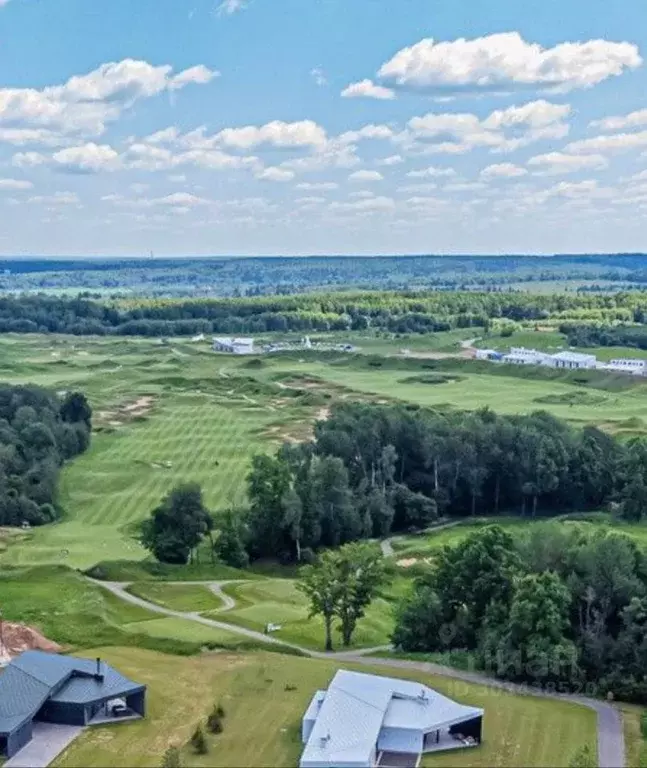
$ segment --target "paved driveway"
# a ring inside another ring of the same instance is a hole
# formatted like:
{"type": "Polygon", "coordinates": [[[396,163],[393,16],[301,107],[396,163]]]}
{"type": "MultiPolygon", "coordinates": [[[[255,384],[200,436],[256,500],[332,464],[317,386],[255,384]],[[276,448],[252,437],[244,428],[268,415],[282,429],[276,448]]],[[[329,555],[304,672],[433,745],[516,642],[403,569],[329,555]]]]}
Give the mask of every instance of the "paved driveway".
{"type": "Polygon", "coordinates": [[[34,722],[33,727],[33,739],[15,755],[4,764],[4,768],[46,768],[84,729],[79,726],[70,726],[39,722],[34,722]]]}

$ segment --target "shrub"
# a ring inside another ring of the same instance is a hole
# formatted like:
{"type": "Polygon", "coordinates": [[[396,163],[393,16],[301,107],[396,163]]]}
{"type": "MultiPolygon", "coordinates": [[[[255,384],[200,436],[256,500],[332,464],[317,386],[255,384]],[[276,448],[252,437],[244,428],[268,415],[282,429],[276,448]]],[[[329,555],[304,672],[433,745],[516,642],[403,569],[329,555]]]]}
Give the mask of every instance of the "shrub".
{"type": "Polygon", "coordinates": [[[641,718],[641,732],[644,739],[647,739],[647,711],[646,711],[642,713],[641,718]]]}
{"type": "Polygon", "coordinates": [[[181,768],[182,765],[180,752],[178,748],[174,746],[170,746],[164,754],[161,764],[161,768],[181,768]]]}
{"type": "Polygon", "coordinates": [[[208,753],[208,745],[202,726],[198,725],[195,730],[190,739],[191,746],[196,754],[203,755],[208,753]]]}
{"type": "Polygon", "coordinates": [[[207,719],[207,730],[213,734],[220,734],[224,729],[223,722],[222,722],[225,716],[225,711],[221,704],[216,704],[213,708],[207,719]]]}

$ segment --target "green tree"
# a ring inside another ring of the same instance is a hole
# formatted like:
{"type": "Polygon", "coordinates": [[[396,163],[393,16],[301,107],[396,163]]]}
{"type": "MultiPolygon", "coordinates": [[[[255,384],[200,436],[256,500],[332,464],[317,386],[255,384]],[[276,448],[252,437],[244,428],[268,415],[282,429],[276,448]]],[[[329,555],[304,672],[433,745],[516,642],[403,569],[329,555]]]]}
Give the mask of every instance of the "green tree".
{"type": "Polygon", "coordinates": [[[343,645],[347,647],[351,642],[358,620],[364,617],[366,610],[383,585],[385,578],[384,560],[379,549],[375,545],[352,543],[341,547],[337,554],[337,568],[339,572],[340,594],[335,613],[339,619],[343,645]]]}
{"type": "Polygon", "coordinates": [[[63,421],[72,423],[83,422],[88,428],[91,426],[92,410],[85,395],[79,392],[68,392],[65,396],[60,408],[61,417],[63,421]]]}
{"type": "Polygon", "coordinates": [[[246,568],[249,564],[249,558],[246,547],[247,532],[245,522],[246,509],[227,509],[219,515],[217,522],[218,534],[213,546],[214,552],[221,561],[235,568],[246,568]]]}
{"type": "Polygon", "coordinates": [[[203,502],[201,488],[196,484],[184,484],[173,489],[153,511],[150,518],[143,523],[141,531],[141,543],[155,555],[160,562],[176,564],[186,564],[206,533],[212,530],[213,520],[203,502]]]}
{"type": "Polygon", "coordinates": [[[224,729],[223,725],[224,711],[220,705],[214,705],[214,706],[207,719],[207,730],[213,734],[220,734],[224,729]]]}
{"type": "Polygon", "coordinates": [[[284,519],[283,499],[291,486],[292,478],[289,463],[280,456],[274,457],[262,454],[253,457],[251,470],[248,476],[248,494],[250,502],[250,512],[249,521],[251,545],[255,555],[277,557],[290,549],[290,542],[284,519]]]}
{"type": "Polygon", "coordinates": [[[342,586],[339,579],[338,556],[335,551],[328,551],[323,553],[315,564],[306,566],[301,571],[301,577],[297,584],[297,588],[306,595],[310,603],[309,616],[321,615],[324,621],[325,633],[325,651],[333,651],[332,634],[333,622],[341,596],[342,586]]]}

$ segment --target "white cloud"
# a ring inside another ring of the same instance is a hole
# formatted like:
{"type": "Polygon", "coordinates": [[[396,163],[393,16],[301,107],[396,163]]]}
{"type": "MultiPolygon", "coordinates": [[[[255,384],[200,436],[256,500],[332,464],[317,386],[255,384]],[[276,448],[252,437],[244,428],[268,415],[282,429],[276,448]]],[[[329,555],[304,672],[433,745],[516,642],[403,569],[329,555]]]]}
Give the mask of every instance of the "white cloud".
{"type": "Polygon", "coordinates": [[[326,202],[326,198],[322,197],[314,196],[308,196],[295,199],[295,203],[301,205],[305,205],[309,206],[318,205],[326,202]]]}
{"type": "Polygon", "coordinates": [[[304,120],[291,123],[276,120],[261,126],[247,126],[239,128],[226,128],[214,137],[214,141],[232,149],[245,150],[265,145],[281,148],[315,147],[326,145],[327,138],[325,130],[312,120],[304,120]]]}
{"type": "Polygon", "coordinates": [[[399,155],[392,155],[380,159],[376,161],[376,165],[385,167],[392,166],[400,164],[404,162],[404,158],[399,155]]]}
{"type": "Polygon", "coordinates": [[[144,61],[126,59],[120,62],[105,63],[88,74],[72,77],[62,85],[48,86],[40,90],[28,88],[0,88],[0,129],[15,132],[4,136],[15,143],[34,143],[40,140],[51,146],[66,143],[64,137],[70,135],[100,136],[105,130],[107,123],[117,120],[123,111],[142,99],[154,96],[164,91],[176,90],[192,83],[205,83],[217,74],[200,65],[173,76],[171,65],[154,66],[144,61]],[[29,131],[47,131],[39,134],[29,131]]]}
{"type": "Polygon", "coordinates": [[[66,148],[54,153],[51,159],[54,166],[59,170],[71,173],[96,173],[116,170],[121,167],[121,160],[119,154],[111,147],[107,145],[98,145],[91,142],[84,145],[66,148]]]}
{"type": "Polygon", "coordinates": [[[437,189],[438,185],[432,182],[427,182],[423,183],[415,183],[402,186],[398,187],[398,191],[403,193],[418,192],[423,192],[432,191],[437,189]]]}
{"type": "Polygon", "coordinates": [[[330,191],[338,189],[339,185],[334,182],[304,182],[296,184],[296,189],[314,191],[330,191]]]}
{"type": "Polygon", "coordinates": [[[171,90],[177,90],[182,88],[189,84],[207,84],[215,78],[220,76],[219,72],[213,70],[209,70],[205,65],[197,65],[181,72],[170,79],[168,88],[171,90]]]}
{"type": "Polygon", "coordinates": [[[483,169],[480,174],[483,178],[489,179],[502,178],[513,178],[523,176],[527,174],[527,170],[511,163],[502,163],[498,164],[493,164],[483,169]]]}
{"type": "Polygon", "coordinates": [[[168,176],[168,180],[174,183],[182,183],[186,182],[187,178],[185,174],[172,174],[168,176]]]}
{"type": "Polygon", "coordinates": [[[79,205],[80,201],[78,197],[75,193],[64,191],[60,191],[50,196],[43,196],[39,195],[28,198],[27,202],[34,204],[42,204],[50,206],[69,205],[79,205]]]}
{"type": "Polygon", "coordinates": [[[453,182],[446,185],[443,189],[449,191],[461,192],[482,190],[486,188],[486,185],[482,182],[476,182],[460,181],[458,182],[453,182]]]}
{"type": "Polygon", "coordinates": [[[647,146],[647,131],[633,133],[624,133],[604,135],[587,139],[571,142],[564,148],[566,152],[577,154],[600,153],[620,153],[642,148],[647,146]]]}
{"type": "Polygon", "coordinates": [[[379,171],[363,170],[359,170],[349,175],[349,181],[366,182],[375,182],[380,181],[384,179],[383,175],[379,171]]]}
{"type": "Polygon", "coordinates": [[[543,100],[538,100],[526,104],[492,112],[486,119],[482,120],[472,113],[434,113],[412,118],[407,125],[407,129],[394,139],[413,150],[422,151],[426,154],[464,154],[478,147],[488,148],[492,152],[510,152],[541,140],[562,138],[568,134],[569,126],[564,120],[570,113],[570,106],[552,104],[543,100]]]}
{"type": "Polygon", "coordinates": [[[217,7],[215,12],[219,15],[232,15],[239,11],[244,10],[247,6],[247,0],[223,0],[217,7]]]}
{"type": "Polygon", "coordinates": [[[571,155],[559,152],[554,152],[536,156],[529,159],[527,164],[538,169],[535,173],[539,175],[551,176],[558,175],[564,175],[577,172],[584,170],[594,170],[603,169],[608,166],[608,161],[601,155],[571,155]]]}
{"type": "Polygon", "coordinates": [[[19,191],[27,190],[33,188],[33,184],[26,180],[19,180],[11,178],[0,178],[0,191],[4,190],[19,191]]]}
{"type": "Polygon", "coordinates": [[[375,84],[369,79],[365,79],[360,82],[349,84],[341,93],[342,98],[370,98],[380,100],[393,100],[395,97],[395,92],[388,88],[375,84]]]}
{"type": "Polygon", "coordinates": [[[47,163],[47,157],[40,153],[32,151],[30,152],[23,152],[15,154],[12,159],[12,165],[21,168],[29,168],[38,166],[47,163]]]}
{"type": "Polygon", "coordinates": [[[580,182],[561,182],[548,190],[546,194],[550,196],[558,196],[573,199],[586,198],[591,199],[595,198],[602,199],[606,199],[614,196],[614,190],[608,188],[600,187],[599,183],[595,180],[588,180],[580,182]]]}
{"type": "Polygon", "coordinates": [[[326,76],[322,69],[319,67],[315,67],[310,71],[310,75],[313,79],[316,85],[320,87],[326,86],[328,83],[326,76]]]}
{"type": "Polygon", "coordinates": [[[527,43],[518,32],[494,34],[470,40],[464,38],[439,43],[430,37],[401,50],[380,68],[378,76],[381,81],[394,88],[404,88],[448,94],[464,91],[483,92],[508,92],[525,88],[537,88],[565,92],[573,89],[590,87],[612,76],[620,75],[627,69],[634,69],[641,65],[642,59],[637,46],[628,42],[611,42],[604,40],[590,40],[586,42],[566,42],[547,49],[536,43],[527,43]]]}
{"type": "Polygon", "coordinates": [[[353,144],[361,140],[385,140],[392,139],[394,135],[393,131],[389,126],[370,124],[362,127],[361,129],[348,131],[339,135],[335,141],[344,144],[353,144]]]}
{"type": "Polygon", "coordinates": [[[0,128],[0,143],[6,143],[18,146],[23,146],[33,144],[37,144],[54,147],[65,145],[69,141],[58,132],[47,129],[29,128],[0,128]]]}
{"type": "Polygon", "coordinates": [[[293,171],[288,170],[277,167],[268,167],[256,174],[256,179],[278,182],[287,182],[292,180],[295,175],[293,171]]]}
{"type": "Polygon", "coordinates": [[[432,178],[451,177],[456,176],[456,171],[451,168],[442,168],[431,166],[427,168],[409,171],[406,175],[410,178],[432,178]]]}
{"type": "Polygon", "coordinates": [[[623,116],[614,116],[590,122],[590,127],[598,128],[604,132],[622,131],[627,128],[643,127],[647,125],[647,109],[642,109],[623,116]]]}

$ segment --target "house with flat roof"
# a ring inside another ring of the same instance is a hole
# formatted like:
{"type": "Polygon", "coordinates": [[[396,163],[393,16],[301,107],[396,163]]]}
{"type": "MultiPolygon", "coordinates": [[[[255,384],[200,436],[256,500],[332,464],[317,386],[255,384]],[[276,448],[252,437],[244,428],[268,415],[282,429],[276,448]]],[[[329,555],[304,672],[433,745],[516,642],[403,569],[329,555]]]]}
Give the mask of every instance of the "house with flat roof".
{"type": "Polygon", "coordinates": [[[99,659],[89,660],[39,651],[26,651],[12,660],[0,674],[0,755],[11,758],[31,740],[34,720],[69,725],[85,725],[134,719],[145,716],[146,686],[130,680],[99,659]]]}
{"type": "Polygon", "coordinates": [[[254,339],[250,338],[213,338],[213,347],[215,351],[231,354],[237,354],[241,355],[254,353],[254,339]]]}
{"type": "Polygon", "coordinates": [[[551,356],[551,367],[567,369],[595,369],[597,366],[597,359],[595,355],[584,354],[568,351],[564,351],[551,356]]]}
{"type": "Polygon", "coordinates": [[[425,686],[415,682],[342,670],[338,670],[327,690],[318,690],[314,695],[302,720],[302,741],[305,745],[300,761],[300,768],[372,768],[376,766],[416,767],[423,753],[477,746],[481,742],[483,709],[460,704],[425,686]]]}

